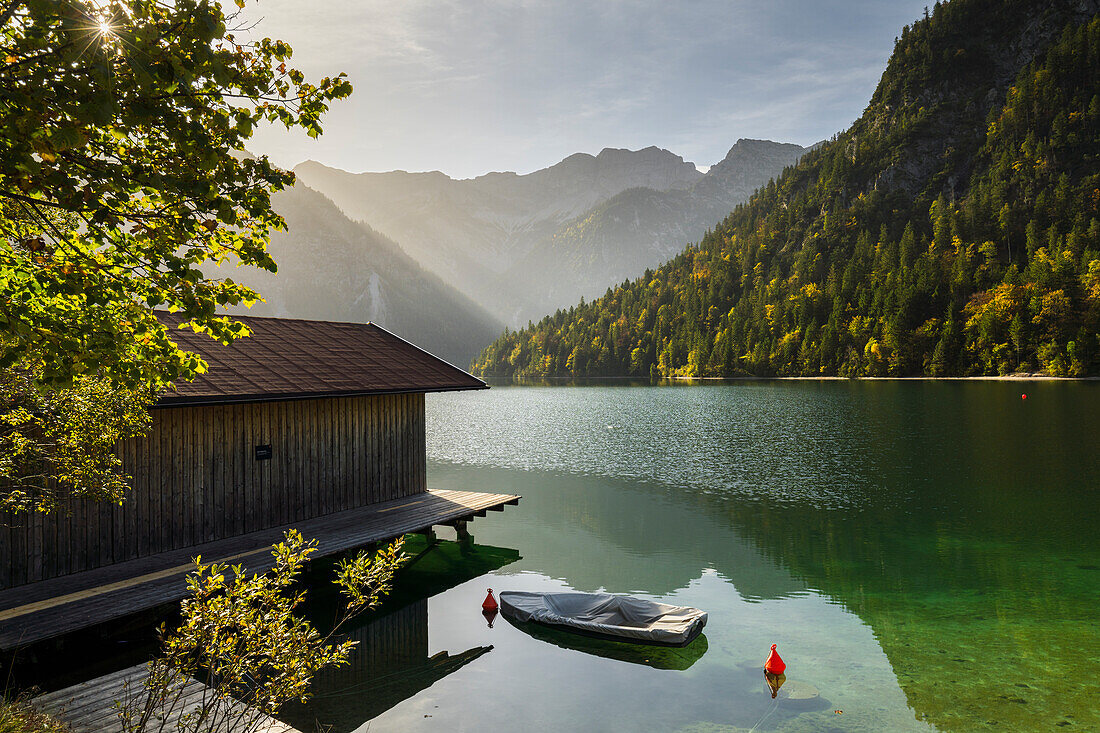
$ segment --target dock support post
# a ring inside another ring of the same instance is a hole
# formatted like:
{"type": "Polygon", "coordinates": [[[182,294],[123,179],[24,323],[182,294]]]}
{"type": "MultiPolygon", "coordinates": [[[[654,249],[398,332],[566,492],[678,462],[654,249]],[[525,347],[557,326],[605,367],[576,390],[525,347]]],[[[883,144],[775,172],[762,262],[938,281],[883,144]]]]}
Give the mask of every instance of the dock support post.
{"type": "Polygon", "coordinates": [[[468,528],[468,520],[462,519],[461,520],[457,520],[453,523],[456,533],[458,541],[466,541],[470,539],[470,534],[468,528]]]}

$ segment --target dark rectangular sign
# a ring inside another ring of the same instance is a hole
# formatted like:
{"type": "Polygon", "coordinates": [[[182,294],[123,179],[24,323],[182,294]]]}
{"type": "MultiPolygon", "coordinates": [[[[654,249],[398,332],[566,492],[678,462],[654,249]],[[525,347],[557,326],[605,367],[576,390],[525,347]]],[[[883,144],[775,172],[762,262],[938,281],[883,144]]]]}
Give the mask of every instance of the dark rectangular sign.
{"type": "Polygon", "coordinates": [[[255,460],[270,460],[273,454],[271,444],[265,445],[255,445],[255,460]]]}

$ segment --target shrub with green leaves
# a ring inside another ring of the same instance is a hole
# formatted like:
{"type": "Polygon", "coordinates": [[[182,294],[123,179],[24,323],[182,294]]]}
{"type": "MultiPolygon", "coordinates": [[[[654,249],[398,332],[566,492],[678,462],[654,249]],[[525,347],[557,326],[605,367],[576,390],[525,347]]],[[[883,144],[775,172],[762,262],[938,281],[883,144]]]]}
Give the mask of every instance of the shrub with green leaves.
{"type": "Polygon", "coordinates": [[[375,607],[389,590],[392,577],[404,559],[401,538],[374,554],[363,551],[339,563],[335,580],[345,602],[332,630],[323,635],[296,611],[306,599],[306,592],[295,584],[317,543],[290,529],[283,542],[273,547],[274,566],[269,572],[250,575],[241,567],[218,564],[204,565],[198,557],[195,571],[188,577],[190,595],[182,604],[183,621],[175,631],[164,634],[163,655],[149,664],[149,674],[139,690],[131,690],[129,699],[118,702],[127,733],[161,730],[166,723],[178,731],[253,731],[267,715],[273,715],[289,700],[307,701],[311,678],[324,667],[346,664],[357,642],[338,639],[341,625],[363,611],[375,607]],[[205,681],[205,686],[195,685],[194,679],[205,681]]]}

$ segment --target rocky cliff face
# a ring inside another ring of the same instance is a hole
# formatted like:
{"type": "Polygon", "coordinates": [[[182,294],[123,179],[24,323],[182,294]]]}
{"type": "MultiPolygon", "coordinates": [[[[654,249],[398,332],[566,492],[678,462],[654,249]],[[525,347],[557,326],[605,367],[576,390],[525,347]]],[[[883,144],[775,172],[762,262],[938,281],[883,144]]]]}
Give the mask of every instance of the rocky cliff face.
{"type": "Polygon", "coordinates": [[[710,168],[705,177],[694,186],[693,192],[696,196],[711,196],[726,209],[721,216],[729,213],[736,204],[745,201],[759,187],[778,175],[786,167],[794,164],[808,149],[798,145],[761,140],[740,139],[730,149],[724,159],[710,168]]]}
{"type": "MultiPolygon", "coordinates": [[[[984,0],[945,6],[927,32],[935,43],[956,45],[951,59],[919,58],[924,48],[893,56],[864,114],[852,127],[849,146],[856,173],[851,180],[863,190],[895,191],[911,198],[933,198],[941,192],[953,199],[965,193],[975,152],[985,137],[987,115],[1004,103],[1004,96],[1018,72],[1062,34],[1067,25],[1079,25],[1100,12],[1099,0],[1062,0],[1036,4],[1020,0],[984,0]],[[997,23],[975,20],[997,14],[997,23]],[[874,154],[874,147],[889,150],[889,156],[874,154]],[[908,64],[916,67],[917,73],[901,73],[908,64]],[[891,131],[900,127],[911,132],[903,136],[891,131]],[[959,34],[955,28],[969,27],[967,34],[959,34]]],[[[910,29],[904,29],[901,44],[904,48],[910,29]]]]}

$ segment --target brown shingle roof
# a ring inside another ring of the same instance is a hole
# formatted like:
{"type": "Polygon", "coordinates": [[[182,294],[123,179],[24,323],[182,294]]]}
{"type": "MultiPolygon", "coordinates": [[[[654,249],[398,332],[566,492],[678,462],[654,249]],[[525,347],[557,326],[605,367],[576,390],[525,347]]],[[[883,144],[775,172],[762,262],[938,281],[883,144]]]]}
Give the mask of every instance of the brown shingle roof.
{"type": "Polygon", "coordinates": [[[158,312],[157,317],[170,329],[170,336],[181,349],[200,353],[209,365],[209,371],[190,382],[181,381],[160,399],[158,406],[281,400],[371,394],[452,391],[488,388],[484,382],[372,323],[361,324],[240,316],[235,317],[252,329],[252,335],[225,346],[203,334],[176,327],[184,320],[177,314],[158,312]]]}

